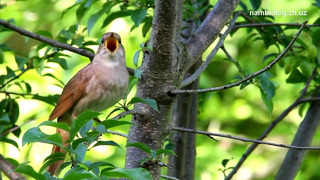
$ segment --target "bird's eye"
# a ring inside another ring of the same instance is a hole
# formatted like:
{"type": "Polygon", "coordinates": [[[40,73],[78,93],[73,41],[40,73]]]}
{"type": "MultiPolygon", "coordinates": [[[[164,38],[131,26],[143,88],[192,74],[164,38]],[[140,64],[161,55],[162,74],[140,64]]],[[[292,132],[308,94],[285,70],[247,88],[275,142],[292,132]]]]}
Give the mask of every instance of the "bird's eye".
{"type": "Polygon", "coordinates": [[[101,42],[101,44],[104,44],[105,41],[102,37],[101,42]]]}
{"type": "Polygon", "coordinates": [[[121,45],[121,38],[118,38],[118,41],[121,45]]]}

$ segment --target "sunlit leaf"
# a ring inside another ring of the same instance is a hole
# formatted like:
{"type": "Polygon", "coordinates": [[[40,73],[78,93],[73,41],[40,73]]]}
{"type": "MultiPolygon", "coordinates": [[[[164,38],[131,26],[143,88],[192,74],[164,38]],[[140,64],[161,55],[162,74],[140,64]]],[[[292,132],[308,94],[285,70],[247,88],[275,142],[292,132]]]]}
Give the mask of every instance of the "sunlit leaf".
{"type": "Polygon", "coordinates": [[[106,129],[109,129],[113,127],[124,125],[131,125],[132,123],[127,121],[111,120],[106,120],[100,123],[104,125],[106,129]]]}
{"type": "Polygon", "coordinates": [[[121,148],[121,146],[117,143],[113,141],[98,141],[95,145],[94,143],[94,147],[104,145],[111,146],[115,146],[121,148]]]}

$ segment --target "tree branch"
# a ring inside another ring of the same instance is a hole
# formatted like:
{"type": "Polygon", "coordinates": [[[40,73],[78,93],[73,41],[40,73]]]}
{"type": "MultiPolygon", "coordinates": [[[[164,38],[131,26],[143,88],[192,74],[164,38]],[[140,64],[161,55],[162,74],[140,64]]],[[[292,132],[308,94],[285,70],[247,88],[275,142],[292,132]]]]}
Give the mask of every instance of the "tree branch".
{"type": "MultiPolygon", "coordinates": [[[[19,27],[12,24],[7,21],[0,19],[0,25],[1,25],[6,28],[10,29],[19,33],[20,34],[45,43],[50,45],[54,47],[61,48],[75,53],[89,58],[90,60],[90,61],[94,58],[95,54],[90,52],[83,49],[77,48],[68,44],[59,42],[54,40],[35,33],[31,32],[19,27]]],[[[131,68],[127,67],[127,69],[130,75],[134,75],[134,70],[131,68]]]]}
{"type": "MultiPolygon", "coordinates": [[[[270,124],[267,128],[260,136],[257,140],[263,140],[275,127],[278,123],[282,120],[296,107],[300,104],[308,101],[305,100],[308,99],[312,99],[310,98],[303,99],[303,98],[306,94],[309,86],[312,80],[315,76],[316,74],[317,68],[315,68],[312,74],[307,81],[305,86],[301,93],[301,95],[286,109],[273,121],[270,124]]],[[[259,144],[255,143],[253,143],[242,156],[238,163],[237,164],[232,170],[229,174],[225,179],[226,180],[230,180],[233,176],[238,170],[242,165],[247,158],[255,149],[259,144]]]]}
{"type": "Polygon", "coordinates": [[[27,178],[24,178],[21,174],[14,171],[15,168],[17,168],[13,165],[6,159],[0,154],[0,172],[2,171],[8,178],[14,180],[12,179],[17,180],[24,180],[27,178]]]}
{"type": "Polygon", "coordinates": [[[26,72],[32,68],[28,67],[27,68],[22,70],[21,73],[13,77],[5,83],[0,86],[0,90],[1,89],[3,88],[11,82],[15,80],[16,79],[17,79],[26,72]]]}
{"type": "Polygon", "coordinates": [[[281,144],[270,142],[245,138],[243,138],[226,134],[218,133],[214,133],[203,131],[192,129],[183,128],[179,127],[172,127],[171,129],[176,131],[180,131],[199,134],[210,136],[214,136],[226,138],[232,139],[245,142],[252,142],[258,144],[262,144],[266,145],[279,147],[291,149],[304,150],[320,150],[320,147],[304,147],[288,145],[281,144]]]}
{"type": "Polygon", "coordinates": [[[252,79],[254,77],[270,69],[274,65],[283,57],[293,44],[302,31],[305,26],[307,22],[306,20],[301,26],[300,28],[291,41],[285,49],[277,56],[275,60],[274,60],[270,63],[264,68],[260,70],[241,80],[237,81],[237,82],[222,86],[204,89],[190,90],[173,90],[169,93],[173,94],[190,93],[200,93],[216,91],[224,90],[237,86],[241,85],[242,83],[252,79]]]}
{"type": "Polygon", "coordinates": [[[198,79],[201,74],[207,67],[211,61],[218,51],[223,45],[224,41],[227,36],[231,31],[234,25],[236,20],[239,15],[239,12],[237,12],[234,16],[230,23],[229,27],[228,28],[220,37],[220,39],[216,46],[215,46],[211,52],[206,58],[206,59],[203,63],[195,72],[195,73],[183,80],[180,86],[180,88],[185,87],[185,86],[190,84],[196,80],[198,79]]]}
{"type": "Polygon", "coordinates": [[[0,19],[0,24],[6,28],[8,28],[17,32],[21,34],[22,35],[29,37],[48,44],[54,47],[56,47],[68,50],[75,53],[82,55],[89,58],[91,61],[94,57],[96,55],[83,49],[77,48],[68,44],[63,43],[55,41],[51,39],[35,33],[31,32],[19,27],[12,24],[2,19],[0,19]]]}
{"type": "Polygon", "coordinates": [[[202,55],[206,50],[213,42],[217,37],[231,15],[234,11],[240,0],[221,0],[216,3],[214,7],[208,15],[203,22],[195,32],[193,36],[187,41],[186,46],[186,51],[188,54],[188,58],[186,63],[185,61],[185,71],[187,71],[202,55]]]}
{"type": "MultiPolygon", "coordinates": [[[[253,27],[257,27],[272,26],[299,26],[299,27],[303,25],[300,23],[249,23],[247,24],[243,24],[235,25],[232,30],[235,30],[239,28],[253,27]]],[[[320,27],[320,24],[308,24],[310,25],[305,25],[306,28],[315,27],[320,27]]]]}

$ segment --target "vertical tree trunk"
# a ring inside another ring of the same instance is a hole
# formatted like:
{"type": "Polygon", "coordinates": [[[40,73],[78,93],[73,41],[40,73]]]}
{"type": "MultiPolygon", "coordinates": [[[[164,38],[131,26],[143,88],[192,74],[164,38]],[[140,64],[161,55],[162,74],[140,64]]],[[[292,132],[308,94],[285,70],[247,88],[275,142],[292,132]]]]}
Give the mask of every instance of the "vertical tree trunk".
{"type": "MultiPolygon", "coordinates": [[[[298,130],[292,143],[292,145],[299,146],[310,146],[311,143],[320,121],[320,102],[316,102],[312,103],[305,117],[299,126],[298,130]]],[[[301,150],[289,149],[283,162],[275,178],[277,180],[282,180],[284,179],[289,180],[293,180],[298,172],[302,162],[305,156],[306,152],[305,150],[301,150]]],[[[318,91],[320,91],[320,88],[318,88],[318,91]]],[[[319,98],[319,92],[318,94],[317,92],[318,96],[319,98]]]]}
{"type": "MultiPolygon", "coordinates": [[[[169,129],[168,129],[172,114],[172,109],[174,97],[170,96],[166,93],[173,89],[177,89],[180,83],[182,78],[180,57],[178,53],[178,43],[180,39],[182,0],[159,0],[155,2],[155,6],[153,22],[153,26],[149,43],[153,47],[153,51],[147,52],[144,55],[143,62],[141,66],[142,77],[139,81],[137,88],[137,96],[144,98],[154,99],[157,101],[158,111],[153,110],[152,108],[144,104],[136,104],[134,109],[144,113],[144,115],[137,115],[132,119],[133,124],[130,129],[128,138],[128,142],[141,142],[149,145],[151,149],[156,150],[162,148],[166,136],[168,135],[169,129]]],[[[134,168],[139,167],[141,159],[146,158],[146,154],[138,149],[133,147],[127,147],[126,164],[126,168],[134,168]]],[[[149,170],[154,179],[160,179],[161,169],[157,163],[153,163],[149,164],[145,164],[145,168],[149,170]]]]}

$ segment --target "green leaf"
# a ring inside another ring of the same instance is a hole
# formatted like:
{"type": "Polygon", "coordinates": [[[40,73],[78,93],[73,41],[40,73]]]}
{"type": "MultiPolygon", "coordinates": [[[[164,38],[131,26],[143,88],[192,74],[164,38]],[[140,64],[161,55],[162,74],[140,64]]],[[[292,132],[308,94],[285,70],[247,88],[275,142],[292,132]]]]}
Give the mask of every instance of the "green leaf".
{"type": "Polygon", "coordinates": [[[146,37],[147,34],[150,30],[152,26],[152,17],[146,17],[144,21],[145,22],[142,28],[142,33],[143,37],[146,37]]]}
{"type": "Polygon", "coordinates": [[[80,143],[74,151],[74,152],[76,155],[75,160],[78,162],[82,162],[84,158],[87,151],[87,149],[84,144],[80,143]]]}
{"type": "Polygon", "coordinates": [[[82,19],[84,15],[88,9],[85,5],[86,4],[81,4],[76,11],[76,17],[78,22],[80,22],[82,19]]]}
{"type": "Polygon", "coordinates": [[[63,58],[56,57],[56,58],[48,60],[48,62],[51,62],[59,64],[61,68],[62,67],[64,70],[68,70],[68,66],[66,60],[63,58]]]}
{"type": "Polygon", "coordinates": [[[141,75],[142,71],[138,69],[134,69],[134,76],[140,79],[141,77],[141,75]]]}
{"type": "Polygon", "coordinates": [[[113,120],[106,120],[100,123],[103,125],[104,125],[106,129],[109,129],[117,126],[126,125],[131,125],[132,123],[127,121],[113,120]]]}
{"type": "Polygon", "coordinates": [[[19,149],[19,147],[17,143],[15,143],[17,142],[4,136],[0,135],[0,142],[3,142],[8,143],[14,146],[19,149]]]}
{"type": "Polygon", "coordinates": [[[273,109],[273,104],[272,100],[267,98],[267,96],[264,92],[262,88],[260,86],[260,94],[263,101],[268,110],[270,117],[271,117],[273,109]]]}
{"type": "Polygon", "coordinates": [[[148,105],[154,109],[156,111],[158,111],[158,109],[156,101],[153,99],[145,99],[138,97],[133,97],[129,103],[128,104],[143,103],[148,105]]]}
{"type": "Polygon", "coordinates": [[[269,101],[275,94],[275,88],[274,84],[270,81],[268,76],[267,73],[263,73],[258,76],[257,77],[258,81],[259,79],[260,85],[260,86],[266,96],[266,97],[269,101]]]}
{"type": "Polygon", "coordinates": [[[92,111],[84,111],[76,118],[72,121],[71,127],[69,132],[69,134],[71,142],[84,124],[85,124],[91,119],[100,115],[100,113],[92,111]]]}
{"type": "Polygon", "coordinates": [[[88,168],[89,171],[92,169],[103,166],[109,166],[114,168],[116,167],[112,164],[107,162],[101,161],[97,161],[99,162],[95,162],[89,165],[88,168]]]}
{"type": "Polygon", "coordinates": [[[130,81],[129,86],[127,90],[127,94],[129,94],[134,86],[138,83],[138,78],[133,76],[134,77],[130,77],[130,81]]]}
{"type": "Polygon", "coordinates": [[[250,0],[250,2],[254,10],[257,10],[261,5],[261,0],[250,0]]]}
{"type": "Polygon", "coordinates": [[[88,36],[89,36],[92,28],[101,16],[105,13],[104,10],[105,9],[101,9],[98,13],[94,14],[91,16],[90,17],[87,23],[88,32],[88,36]]]}
{"type": "Polygon", "coordinates": [[[58,134],[49,135],[45,134],[41,131],[39,127],[34,127],[25,132],[22,139],[22,143],[23,147],[26,143],[30,143],[39,142],[46,143],[56,145],[65,150],[67,149],[63,146],[61,136],[58,134]]]}
{"type": "Polygon", "coordinates": [[[153,179],[150,173],[146,169],[142,168],[128,169],[117,168],[109,171],[105,171],[101,172],[103,175],[106,175],[110,177],[119,177],[130,178],[132,180],[153,180],[153,179]]]}
{"type": "Polygon", "coordinates": [[[45,176],[41,174],[36,172],[30,165],[22,164],[21,164],[13,171],[21,173],[28,175],[37,180],[46,180],[45,176]]]}
{"type": "Polygon", "coordinates": [[[114,20],[121,17],[125,17],[131,15],[132,11],[130,10],[126,10],[124,11],[118,11],[113,13],[109,15],[108,16],[104,21],[102,26],[100,27],[102,28],[106,27],[108,25],[114,20]]]}
{"type": "Polygon", "coordinates": [[[42,123],[38,125],[38,127],[43,126],[49,126],[58,128],[62,129],[66,131],[69,131],[69,126],[67,124],[63,123],[59,123],[51,121],[46,121],[42,122],[42,123]]]}
{"type": "Polygon", "coordinates": [[[69,173],[64,176],[63,180],[76,180],[87,179],[94,178],[95,176],[89,172],[83,171],[84,172],[73,171],[69,173]]]}
{"type": "Polygon", "coordinates": [[[39,95],[35,95],[31,98],[33,99],[45,102],[49,104],[54,106],[58,100],[58,97],[59,99],[60,95],[53,95],[43,96],[39,95]]]}
{"type": "Polygon", "coordinates": [[[145,18],[147,13],[147,9],[136,9],[138,10],[134,10],[131,15],[132,22],[133,20],[135,24],[135,27],[138,27],[144,19],[145,18]]]}
{"type": "Polygon", "coordinates": [[[39,173],[41,173],[46,170],[47,166],[48,167],[55,162],[62,160],[66,159],[65,158],[65,154],[61,152],[57,152],[57,153],[52,154],[46,157],[44,161],[44,163],[41,168],[40,167],[39,173]]]}
{"type": "Polygon", "coordinates": [[[143,143],[139,142],[133,142],[131,143],[127,143],[126,147],[135,147],[145,152],[150,155],[151,155],[151,150],[149,146],[143,143]]]}
{"type": "Polygon", "coordinates": [[[121,146],[117,143],[113,141],[99,141],[95,144],[94,144],[93,148],[94,147],[102,145],[115,146],[121,148],[121,146]]]}
{"type": "Polygon", "coordinates": [[[106,132],[106,127],[104,125],[100,124],[96,126],[95,130],[101,133],[101,134],[105,134],[106,132]]]}
{"type": "Polygon", "coordinates": [[[82,126],[79,131],[79,132],[81,136],[82,137],[86,137],[86,133],[88,133],[92,126],[93,122],[93,120],[90,120],[82,126]]]}
{"type": "Polygon", "coordinates": [[[2,50],[0,48],[0,64],[3,64],[4,62],[4,54],[2,50]]]}
{"type": "Polygon", "coordinates": [[[292,70],[287,80],[285,81],[288,83],[302,83],[306,82],[307,78],[303,76],[299,70],[295,68],[295,69],[292,70]]]}
{"type": "Polygon", "coordinates": [[[315,46],[320,47],[320,29],[315,30],[311,35],[312,39],[312,42],[315,46]]]}
{"type": "Polygon", "coordinates": [[[165,149],[160,149],[156,151],[156,155],[158,156],[162,154],[167,155],[171,154],[172,155],[177,156],[174,151],[165,149]]]}
{"type": "Polygon", "coordinates": [[[8,104],[6,112],[8,112],[9,117],[12,124],[15,124],[19,117],[19,112],[20,114],[19,107],[19,106],[16,100],[14,99],[10,99],[12,100],[8,102],[10,103],[8,104]]]}
{"type": "Polygon", "coordinates": [[[133,58],[133,63],[137,68],[138,66],[139,55],[141,51],[141,50],[137,50],[134,55],[133,58]]]}
{"type": "Polygon", "coordinates": [[[17,55],[13,56],[15,57],[16,64],[18,65],[18,69],[23,70],[25,66],[25,64],[30,60],[28,58],[22,57],[17,55]]]}
{"type": "Polygon", "coordinates": [[[35,32],[35,33],[40,35],[48,37],[52,39],[53,37],[51,32],[50,31],[40,30],[38,31],[35,32]]]}

